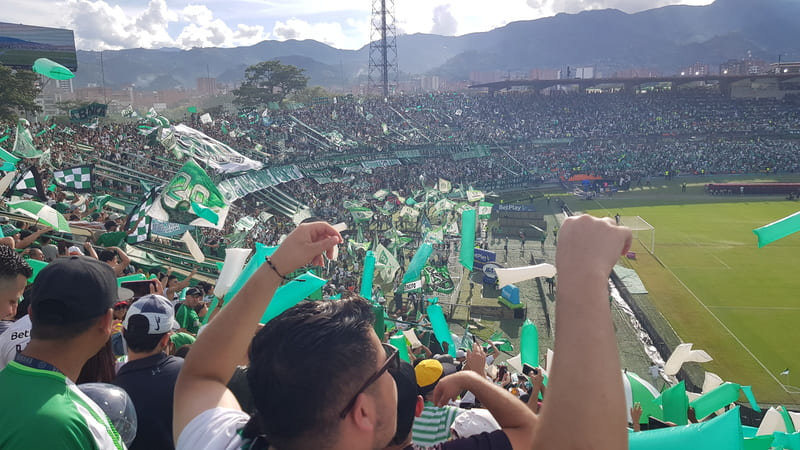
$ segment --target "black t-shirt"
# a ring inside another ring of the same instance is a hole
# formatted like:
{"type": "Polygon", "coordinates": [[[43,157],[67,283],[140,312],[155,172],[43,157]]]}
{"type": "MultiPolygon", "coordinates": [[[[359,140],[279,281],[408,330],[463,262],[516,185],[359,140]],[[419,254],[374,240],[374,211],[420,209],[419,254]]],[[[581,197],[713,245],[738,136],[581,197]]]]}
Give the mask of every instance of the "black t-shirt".
{"type": "Polygon", "coordinates": [[[128,362],[121,367],[113,383],[126,391],[130,397],[136,409],[138,425],[136,437],[128,448],[132,450],[141,449],[174,449],[172,432],[173,399],[175,382],[185,360],[161,353],[152,356],[128,362]]]}
{"type": "MultiPolygon", "coordinates": [[[[429,448],[435,450],[513,450],[510,442],[504,431],[499,430],[489,433],[485,432],[465,438],[456,439],[442,443],[429,448]]],[[[413,449],[413,446],[409,446],[406,450],[413,449]]]]}

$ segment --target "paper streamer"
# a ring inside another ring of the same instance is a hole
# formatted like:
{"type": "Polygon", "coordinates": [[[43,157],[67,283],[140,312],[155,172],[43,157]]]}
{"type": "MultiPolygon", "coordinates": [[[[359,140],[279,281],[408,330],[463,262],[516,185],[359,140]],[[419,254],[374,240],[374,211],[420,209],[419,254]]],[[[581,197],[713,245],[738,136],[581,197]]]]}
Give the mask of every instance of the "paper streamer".
{"type": "Polygon", "coordinates": [[[433,250],[432,245],[426,242],[420,246],[409,264],[407,271],[402,280],[403,284],[418,280],[420,279],[421,270],[425,265],[433,250]]]}
{"type": "Polygon", "coordinates": [[[250,249],[232,248],[226,250],[226,256],[214,289],[215,298],[212,301],[207,313],[202,319],[202,323],[207,324],[212,312],[216,309],[219,304],[219,299],[226,295],[235,281],[241,273],[245,262],[251,251],[250,249]]]}
{"type": "Polygon", "coordinates": [[[684,380],[676,385],[662,392],[660,398],[664,414],[664,420],[680,425],[686,425],[688,422],[688,398],[686,394],[684,380]]]}
{"type": "Polygon", "coordinates": [[[374,251],[367,251],[365,257],[361,283],[360,296],[372,302],[372,292],[375,263],[374,251]]]}
{"type": "Polygon", "coordinates": [[[761,248],[773,242],[796,232],[800,230],[800,211],[777,221],[753,230],[753,233],[758,237],[758,248],[761,248]]]}
{"type": "Polygon", "coordinates": [[[626,408],[628,415],[628,421],[631,422],[630,410],[636,402],[640,403],[642,410],[642,415],[640,418],[640,424],[648,423],[649,417],[654,417],[663,421],[663,410],[654,400],[660,395],[659,391],[648,382],[632,372],[623,372],[622,376],[626,400],[626,408]]]}
{"type": "Polygon", "coordinates": [[[386,331],[385,324],[385,311],[382,305],[377,304],[373,304],[372,308],[375,319],[374,324],[374,329],[377,335],[382,342],[386,331]]]}
{"type": "Polygon", "coordinates": [[[431,322],[435,337],[441,343],[448,342],[448,353],[455,358],[456,356],[456,348],[452,340],[451,334],[443,312],[440,305],[436,304],[432,304],[427,307],[427,313],[428,317],[431,322]]]}
{"type": "Polygon", "coordinates": [[[205,262],[205,256],[194,239],[189,231],[186,231],[179,240],[186,244],[188,250],[196,262],[201,263],[205,262]]]}
{"type": "Polygon", "coordinates": [[[629,434],[629,450],[667,450],[684,449],[729,450],[742,448],[742,441],[741,424],[739,408],[737,407],[707,422],[653,430],[629,434]]]}
{"type": "Polygon", "coordinates": [[[393,346],[398,349],[400,359],[409,363],[411,363],[406,343],[406,339],[402,332],[390,338],[389,344],[393,346]]]}
{"type": "Polygon", "coordinates": [[[697,362],[701,363],[710,361],[713,359],[704,350],[692,350],[693,343],[684,343],[678,345],[673,352],[665,364],[664,371],[668,376],[673,376],[677,374],[681,367],[685,362],[697,362]]]}
{"type": "Polygon", "coordinates": [[[555,276],[556,272],[556,268],[552,264],[546,263],[536,265],[513,268],[501,268],[495,269],[498,279],[499,287],[501,288],[507,285],[529,280],[538,277],[545,277],[549,278],[555,276]]]}
{"type": "Polygon", "coordinates": [[[265,324],[285,311],[306,298],[312,293],[323,286],[327,281],[318,277],[309,271],[298,277],[294,280],[280,287],[275,293],[260,321],[261,324],[265,324]]]}
{"type": "Polygon", "coordinates": [[[472,271],[474,267],[475,225],[476,227],[476,211],[473,209],[469,209],[462,212],[461,221],[461,244],[459,262],[470,271],[472,271]]]}
{"type": "Polygon", "coordinates": [[[145,280],[148,278],[143,274],[135,274],[131,275],[117,278],[117,280],[118,288],[123,282],[132,281],[140,281],[145,280]]]}
{"type": "Polygon", "coordinates": [[[522,373],[523,367],[521,360],[521,354],[519,354],[515,356],[506,360],[506,362],[513,370],[513,372],[522,373]]]}
{"type": "Polygon", "coordinates": [[[247,264],[244,269],[229,290],[227,298],[232,299],[250,278],[260,267],[265,262],[265,258],[273,254],[277,247],[269,247],[260,243],[256,243],[256,251],[247,264]]]}
{"type": "Polygon", "coordinates": [[[688,405],[694,408],[697,419],[699,420],[724,407],[735,402],[739,399],[739,389],[743,390],[750,403],[752,408],[760,413],[760,409],[755,401],[751,390],[749,386],[745,389],[741,385],[734,383],[727,382],[722,385],[703,395],[688,405]]]}
{"type": "Polygon", "coordinates": [[[522,326],[520,344],[520,350],[521,360],[523,364],[527,364],[533,367],[539,367],[539,344],[538,331],[534,323],[527,319],[522,326]]]}
{"type": "Polygon", "coordinates": [[[715,389],[723,384],[725,382],[719,376],[715,374],[710,372],[706,372],[701,392],[704,394],[709,392],[715,389]]]}
{"type": "Polygon", "coordinates": [[[422,346],[422,344],[416,335],[413,329],[408,329],[410,330],[403,331],[403,334],[410,344],[412,348],[416,348],[422,346]]]}

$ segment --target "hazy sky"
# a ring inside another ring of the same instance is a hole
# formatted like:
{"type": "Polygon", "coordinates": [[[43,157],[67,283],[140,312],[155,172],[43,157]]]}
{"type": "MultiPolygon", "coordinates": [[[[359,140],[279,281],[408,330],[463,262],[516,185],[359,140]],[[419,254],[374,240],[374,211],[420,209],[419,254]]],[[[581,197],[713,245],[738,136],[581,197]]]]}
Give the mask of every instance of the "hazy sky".
{"type": "MultiPolygon", "coordinates": [[[[265,39],[314,39],[342,49],[358,49],[369,42],[369,24],[372,0],[208,0],[193,2],[186,0],[2,0],[3,10],[0,21],[75,29],[77,48],[85,50],[174,47],[183,48],[214,46],[228,47],[254,44],[265,39]]],[[[672,4],[707,5],[713,0],[497,0],[490,2],[479,0],[395,0],[395,14],[398,33],[432,33],[446,35],[456,35],[489,30],[517,20],[527,20],[550,16],[561,12],[574,13],[590,9],[615,8],[630,13],[672,4]]]]}

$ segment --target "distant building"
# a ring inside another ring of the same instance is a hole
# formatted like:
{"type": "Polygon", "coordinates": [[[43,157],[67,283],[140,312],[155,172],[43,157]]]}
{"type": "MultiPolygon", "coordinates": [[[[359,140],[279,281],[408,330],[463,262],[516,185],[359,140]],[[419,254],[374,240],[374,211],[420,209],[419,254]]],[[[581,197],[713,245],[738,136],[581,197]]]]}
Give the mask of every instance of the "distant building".
{"type": "Polygon", "coordinates": [[[698,62],[690,66],[681,69],[678,72],[679,75],[688,77],[695,76],[706,76],[710,74],[709,69],[709,65],[698,62]]]}
{"type": "Polygon", "coordinates": [[[426,75],[421,78],[420,83],[421,89],[424,91],[438,91],[442,88],[442,84],[439,76],[434,75],[428,76],[426,75]]]}
{"type": "Polygon", "coordinates": [[[771,63],[768,70],[770,73],[785,74],[789,74],[800,73],[800,62],[783,62],[779,63],[771,63]]]}
{"type": "Polygon", "coordinates": [[[643,78],[660,77],[664,74],[662,72],[656,69],[652,68],[632,68],[628,69],[624,69],[613,73],[612,78],[643,78]]]}
{"type": "Polygon", "coordinates": [[[745,59],[730,59],[726,62],[720,65],[719,72],[722,75],[760,75],[768,72],[769,66],[765,61],[754,58],[749,54],[745,59]]]}
{"type": "Polygon", "coordinates": [[[539,68],[535,68],[530,71],[528,79],[535,80],[550,80],[559,79],[559,70],[555,69],[539,68]]]}

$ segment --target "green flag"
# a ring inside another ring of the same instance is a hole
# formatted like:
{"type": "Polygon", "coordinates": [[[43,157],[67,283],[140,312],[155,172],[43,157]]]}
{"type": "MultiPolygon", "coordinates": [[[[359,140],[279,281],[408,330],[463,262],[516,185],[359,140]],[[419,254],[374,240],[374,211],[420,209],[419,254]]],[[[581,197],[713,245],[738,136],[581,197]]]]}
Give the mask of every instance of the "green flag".
{"type": "Polygon", "coordinates": [[[356,208],[352,208],[349,210],[353,218],[356,223],[369,222],[374,215],[373,211],[369,208],[363,207],[358,207],[356,208]]]}
{"type": "Polygon", "coordinates": [[[213,181],[201,167],[190,159],[163,189],[148,212],[149,216],[162,221],[221,229],[225,222],[230,207],[225,200],[213,181]],[[202,208],[203,216],[199,215],[192,206],[193,202],[202,208]],[[216,223],[209,219],[213,218],[205,209],[210,209],[217,217],[216,223]]]}
{"type": "Polygon", "coordinates": [[[478,219],[489,219],[491,215],[492,209],[494,205],[484,201],[480,201],[478,208],[478,219]]]}
{"type": "Polygon", "coordinates": [[[33,141],[29,128],[29,122],[24,119],[18,119],[16,139],[11,153],[23,158],[37,158],[43,154],[34,146],[33,141]]]}

